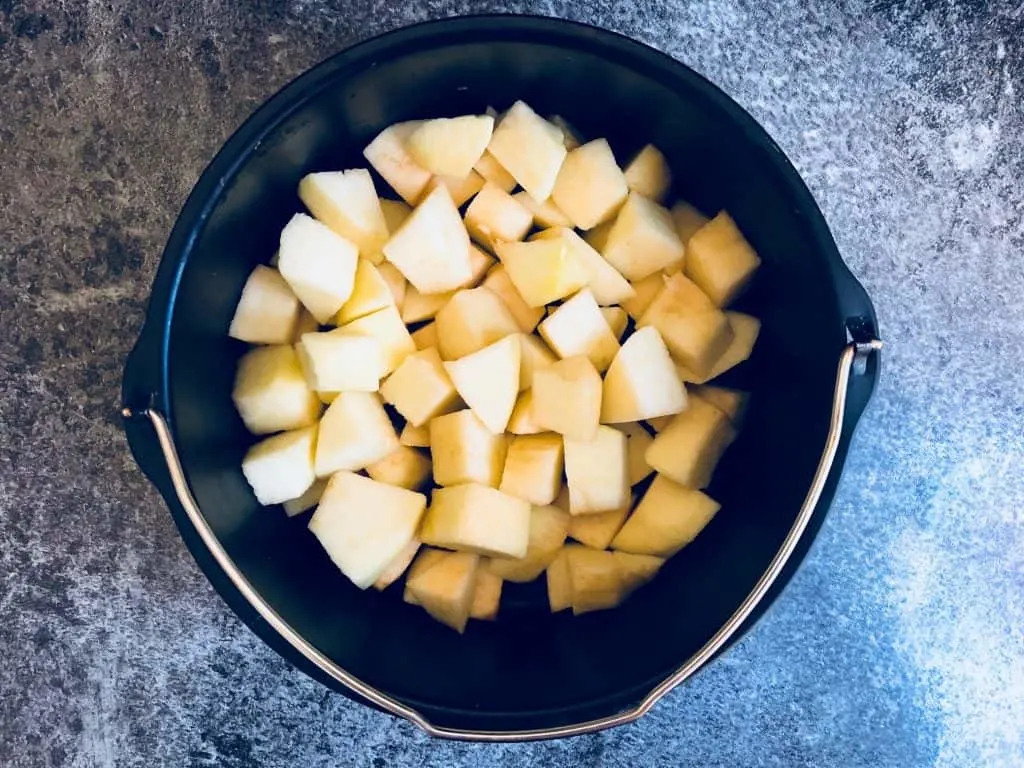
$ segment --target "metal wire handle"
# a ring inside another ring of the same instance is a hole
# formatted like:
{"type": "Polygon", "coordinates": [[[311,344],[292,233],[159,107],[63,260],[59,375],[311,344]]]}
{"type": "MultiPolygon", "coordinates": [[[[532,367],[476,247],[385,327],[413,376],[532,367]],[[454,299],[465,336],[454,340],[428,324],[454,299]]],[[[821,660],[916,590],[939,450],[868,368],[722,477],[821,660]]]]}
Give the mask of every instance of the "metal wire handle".
{"type": "Polygon", "coordinates": [[[168,422],[160,412],[152,408],[135,411],[123,408],[124,418],[145,417],[152,423],[178,500],[205,545],[235,587],[267,623],[298,652],[328,676],[377,706],[414,724],[431,736],[493,742],[568,737],[597,731],[630,723],[644,715],[664,696],[695,673],[715,655],[741,626],[777,579],[801,539],[821,496],[837,452],[844,419],[848,384],[856,361],[883,348],[880,340],[848,344],[839,359],[829,429],[824,449],[809,490],[790,530],[768,568],[736,611],[697,653],[646,695],[636,707],[621,713],[581,723],[544,729],[513,731],[477,731],[446,728],[432,724],[424,715],[381,692],[344,670],[307,641],[280,616],[251,585],[225,550],[200,510],[188,485],[168,422]]]}

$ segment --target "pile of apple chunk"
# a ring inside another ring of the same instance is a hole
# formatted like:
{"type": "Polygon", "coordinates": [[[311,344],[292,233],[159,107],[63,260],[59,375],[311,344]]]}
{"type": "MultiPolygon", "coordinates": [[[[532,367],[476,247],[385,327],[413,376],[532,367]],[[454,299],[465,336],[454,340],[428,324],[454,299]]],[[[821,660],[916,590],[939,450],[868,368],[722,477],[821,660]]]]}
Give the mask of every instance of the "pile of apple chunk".
{"type": "Polygon", "coordinates": [[[369,170],[313,173],[302,179],[297,192],[312,215],[296,214],[282,231],[275,267],[258,266],[247,279],[230,328],[230,336],[256,345],[239,362],[233,397],[244,423],[255,435],[271,435],[249,449],[241,467],[261,504],[283,504],[289,516],[317,507],[307,525],[340,570],[359,588],[386,588],[406,573],[405,599],[461,633],[470,618],[495,619],[504,581],[529,582],[546,573],[550,610],[590,611],[615,607],[701,532],[720,506],[704,493],[716,464],[736,435],[747,395],[706,383],[749,357],[760,328],[756,318],[725,309],[748,284],[761,260],[725,211],[710,220],[682,201],[669,210],[660,204],[671,183],[662,153],[649,144],[622,171],[605,139],[581,144],[563,120],[543,118],[519,101],[499,117],[491,114],[400,123],[383,130],[363,151],[370,165],[404,202],[379,198],[369,170]]]}

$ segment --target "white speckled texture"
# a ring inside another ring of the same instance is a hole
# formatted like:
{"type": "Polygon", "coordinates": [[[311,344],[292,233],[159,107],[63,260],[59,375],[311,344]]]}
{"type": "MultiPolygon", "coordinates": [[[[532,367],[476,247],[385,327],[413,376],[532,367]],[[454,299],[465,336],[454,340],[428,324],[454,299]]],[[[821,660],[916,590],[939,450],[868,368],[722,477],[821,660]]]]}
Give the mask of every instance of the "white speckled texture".
{"type": "Polygon", "coordinates": [[[0,766],[449,766],[454,765],[1021,766],[1024,762],[1024,131],[1024,13],[1000,4],[783,0],[770,4],[726,0],[633,2],[349,2],[225,0],[27,3],[0,0],[0,395],[0,725],[0,766]],[[408,725],[355,706],[302,677],[256,640],[215,596],[183,547],[159,498],[133,466],[116,421],[120,365],[141,321],[148,286],[173,216],[210,155],[252,109],[295,74],[358,39],[416,20],[475,10],[529,11],[574,18],[618,30],[665,50],[712,78],[762,122],[801,170],[824,210],[844,256],[876,301],[887,346],[882,385],[860,431],[837,499],[812,554],[775,609],[738,647],[632,727],[566,742],[502,747],[430,742],[408,725]]]}

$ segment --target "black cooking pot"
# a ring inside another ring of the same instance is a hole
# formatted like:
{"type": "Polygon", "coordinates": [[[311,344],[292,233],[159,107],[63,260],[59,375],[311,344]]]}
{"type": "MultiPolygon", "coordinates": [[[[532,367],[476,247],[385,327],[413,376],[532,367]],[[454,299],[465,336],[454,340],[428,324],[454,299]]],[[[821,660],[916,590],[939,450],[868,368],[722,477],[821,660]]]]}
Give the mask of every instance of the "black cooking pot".
{"type": "Polygon", "coordinates": [[[788,160],[754,120],[713,85],[680,63],[636,42],[597,29],[550,19],[495,16],[454,19],[412,27],[359,44],[307,72],[270,100],[228,141],[199,180],[173,229],[155,280],[144,329],[126,365],[123,386],[125,428],[134,457],[165,498],[187,546],[219,593],[252,630],[297,667],[338,691],[412,720],[435,735],[488,739],[523,739],[576,734],[630,721],[733,641],[764,611],[803,557],[824,516],[858,417],[868,402],[878,371],[875,315],[869,299],[841,261],[820,211],[788,160]],[[282,227],[300,207],[296,183],[309,171],[366,166],[360,151],[379,130],[397,121],[502,108],[521,98],[543,114],[562,114],[586,137],[606,136],[621,159],[651,141],[664,151],[675,177],[674,193],[708,212],[728,209],[764,260],[755,288],[738,307],[763,318],[763,331],[752,359],[729,373],[725,382],[754,392],[745,430],[723,460],[710,491],[723,509],[696,541],[666,565],[657,579],[613,612],[549,616],[542,584],[508,585],[497,623],[473,622],[463,637],[401,601],[400,586],[362,593],[343,578],[301,520],[258,505],[239,468],[251,441],[229,398],[237,359],[245,349],[226,332],[249,270],[272,256],[282,227]]]}

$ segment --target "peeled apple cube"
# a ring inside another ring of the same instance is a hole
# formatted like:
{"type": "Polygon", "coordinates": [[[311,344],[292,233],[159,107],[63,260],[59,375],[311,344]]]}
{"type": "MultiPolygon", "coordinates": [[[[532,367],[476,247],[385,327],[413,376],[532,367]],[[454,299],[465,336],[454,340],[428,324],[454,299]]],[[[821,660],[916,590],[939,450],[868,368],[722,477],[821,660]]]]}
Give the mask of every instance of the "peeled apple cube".
{"type": "Polygon", "coordinates": [[[298,193],[300,198],[316,219],[322,222],[334,231],[356,245],[361,256],[375,263],[382,261],[381,249],[390,235],[370,173],[363,168],[336,172],[324,172],[308,174],[300,181],[298,193]]]}
{"type": "Polygon", "coordinates": [[[614,550],[613,555],[619,567],[620,574],[622,578],[625,593],[629,594],[653,579],[664,564],[666,559],[650,555],[635,554],[614,550]]]}
{"type": "Polygon", "coordinates": [[[439,353],[444,360],[456,360],[477,351],[505,337],[520,332],[520,327],[504,302],[486,287],[464,289],[456,292],[435,317],[439,353]]]}
{"type": "Polygon", "coordinates": [[[543,434],[515,436],[509,440],[505,463],[499,490],[526,500],[535,505],[542,506],[551,504],[555,499],[562,485],[563,457],[563,439],[559,434],[543,434]]]}
{"type": "Polygon", "coordinates": [[[713,471],[726,448],[736,438],[736,432],[727,416],[714,406],[696,397],[691,397],[687,408],[673,419],[657,436],[647,450],[645,456],[647,463],[659,473],[679,484],[692,488],[704,488],[710,483],[713,471]]]}
{"type": "Polygon", "coordinates": [[[452,554],[443,550],[421,545],[414,560],[408,569],[405,587],[403,591],[403,601],[412,605],[419,605],[419,601],[409,588],[409,583],[424,574],[435,565],[445,560],[447,555],[452,554]]]}
{"type": "Polygon", "coordinates": [[[675,414],[683,411],[687,404],[686,393],[667,348],[657,329],[649,326],[637,330],[625,342],[608,368],[603,385],[601,422],[611,424],[633,422],[675,414]]]}
{"type": "Polygon", "coordinates": [[[702,384],[721,375],[750,357],[761,327],[760,321],[756,317],[733,311],[726,311],[725,315],[732,332],[732,339],[727,348],[717,359],[707,373],[699,374],[681,363],[677,367],[681,381],[702,384]]]}
{"type": "Polygon", "coordinates": [[[606,262],[599,252],[573,230],[566,227],[558,227],[542,231],[532,236],[530,240],[547,239],[561,239],[582,265],[587,275],[587,284],[598,304],[605,306],[619,304],[635,296],[635,291],[628,281],[606,262]]]}
{"type": "Polygon", "coordinates": [[[426,567],[411,573],[406,583],[407,593],[414,598],[414,602],[424,608],[430,616],[460,633],[464,631],[473,603],[476,588],[480,557],[474,554],[457,552],[440,553],[431,559],[426,567]]]}
{"type": "Polygon", "coordinates": [[[355,320],[337,329],[346,333],[370,336],[377,340],[383,356],[384,374],[392,372],[410,355],[416,351],[416,347],[396,307],[391,306],[355,320]]]}
{"type": "Polygon", "coordinates": [[[242,341],[258,344],[286,344],[291,340],[300,313],[300,302],[284,279],[277,270],[263,265],[257,265],[249,276],[244,286],[229,328],[229,336],[242,341]]]}
{"type": "Polygon", "coordinates": [[[454,292],[449,292],[434,294],[422,294],[411,285],[406,294],[405,300],[401,309],[401,319],[408,325],[432,319],[436,314],[451,298],[454,292]]]}
{"type": "Polygon", "coordinates": [[[392,235],[383,248],[384,257],[396,267],[411,284],[423,294],[440,293],[457,289],[472,277],[469,253],[469,239],[458,211],[447,189],[441,186],[429,193],[400,228],[392,235]]]}
{"type": "Polygon", "coordinates": [[[383,356],[379,343],[374,337],[355,334],[336,329],[332,331],[304,334],[296,348],[303,370],[311,388],[319,392],[363,391],[376,393],[385,370],[383,356]]]}
{"type": "Polygon", "coordinates": [[[691,394],[713,405],[723,412],[734,424],[738,424],[742,420],[749,398],[749,393],[734,389],[709,385],[700,385],[692,388],[691,394]]]}
{"type": "Polygon", "coordinates": [[[288,345],[253,348],[240,359],[231,398],[248,430],[258,435],[307,426],[315,422],[320,412],[320,401],[309,387],[294,348],[288,345]]]}
{"type": "Polygon", "coordinates": [[[429,448],[430,444],[429,427],[425,426],[420,427],[416,427],[411,424],[407,423],[399,436],[399,440],[402,445],[412,447],[429,448]]]}
{"type": "Polygon", "coordinates": [[[429,195],[437,186],[444,186],[448,191],[456,207],[460,207],[478,193],[485,184],[485,180],[475,171],[471,171],[468,175],[461,177],[442,175],[434,176],[424,192],[429,195]]]}
{"type": "Polygon", "coordinates": [[[404,302],[408,287],[408,283],[400,271],[391,263],[385,262],[377,266],[378,272],[387,285],[392,297],[392,304],[400,310],[404,302]]]}
{"type": "Polygon", "coordinates": [[[340,471],[358,471],[385,458],[399,448],[397,436],[378,395],[374,393],[352,391],[339,393],[321,419],[315,459],[315,469],[317,477],[326,477],[340,471]]]}
{"type": "Polygon", "coordinates": [[[412,490],[416,489],[424,485],[431,475],[431,464],[429,459],[416,449],[400,445],[395,451],[383,459],[367,466],[366,471],[372,479],[384,483],[412,490]]]}
{"type": "Polygon", "coordinates": [[[435,417],[456,409],[459,403],[458,394],[435,348],[429,348],[408,356],[398,368],[381,386],[380,392],[385,401],[391,404],[414,427],[421,427],[435,417]]]}
{"type": "Polygon", "coordinates": [[[679,201],[671,208],[671,213],[677,234],[682,242],[687,245],[691,237],[710,220],[706,216],[693,206],[684,201],[679,201]]]}
{"type": "Polygon", "coordinates": [[[503,434],[515,404],[519,390],[521,348],[518,336],[508,336],[480,350],[457,360],[443,363],[444,367],[460,396],[484,424],[495,434],[503,434]]]}
{"type": "Polygon", "coordinates": [[[517,101],[505,114],[493,131],[488,151],[535,200],[542,203],[550,197],[566,154],[561,132],[541,117],[522,101],[517,101]]]}
{"type": "Polygon", "coordinates": [[[745,289],[762,261],[727,212],[723,211],[691,236],[687,248],[687,259],[685,263],[685,274],[719,307],[727,306],[745,289]]]}
{"type": "Polygon", "coordinates": [[[460,178],[467,176],[482,156],[490,141],[494,124],[493,117],[485,115],[466,115],[453,118],[441,118],[424,121],[411,134],[406,141],[407,151],[416,163],[432,173],[460,178]]]}
{"type": "Polygon", "coordinates": [[[500,298],[517,325],[517,329],[525,333],[531,333],[546,313],[543,307],[531,307],[523,298],[513,283],[504,265],[498,264],[492,268],[483,282],[481,287],[486,288],[500,298]]]}
{"type": "Polygon", "coordinates": [[[634,158],[625,169],[624,173],[629,189],[637,192],[652,200],[658,201],[662,199],[671,185],[671,172],[663,154],[653,144],[647,144],[634,158]]]}
{"type": "Polygon", "coordinates": [[[663,273],[657,272],[642,280],[633,282],[631,286],[634,290],[634,296],[621,302],[621,307],[627,311],[628,315],[635,320],[639,320],[654,299],[663,289],[665,281],[663,273]]]}
{"type": "Polygon", "coordinates": [[[602,252],[605,246],[612,227],[614,226],[615,220],[611,219],[595,227],[584,232],[582,236],[586,243],[598,252],[602,252]]]}
{"type": "Polygon", "coordinates": [[[487,569],[482,559],[478,568],[475,588],[469,611],[470,618],[481,620],[495,620],[498,614],[503,583],[501,578],[487,569]]]}
{"type": "Polygon", "coordinates": [[[404,202],[381,198],[379,202],[387,227],[389,234],[394,233],[402,225],[412,212],[412,208],[404,202]]]}
{"type": "Polygon", "coordinates": [[[600,375],[587,357],[578,356],[565,359],[545,368],[535,371],[533,387],[530,391],[533,397],[531,416],[532,422],[547,431],[553,431],[575,440],[590,440],[597,434],[601,407],[601,390],[602,384],[600,375]]]}
{"type": "Polygon", "coordinates": [[[303,334],[319,331],[320,325],[314,317],[303,307],[300,311],[299,317],[295,327],[295,332],[290,340],[293,344],[298,342],[303,334]]]}
{"type": "MultiPolygon", "coordinates": [[[[539,326],[538,330],[541,336],[560,357],[565,358],[581,355],[587,357],[599,372],[607,370],[620,349],[618,340],[612,332],[589,289],[583,289],[555,309],[539,326]]],[[[673,378],[678,379],[673,369],[673,378]]]]}
{"type": "Polygon", "coordinates": [[[364,150],[363,155],[371,165],[390,186],[410,205],[414,205],[418,202],[431,178],[431,173],[416,163],[406,148],[406,141],[424,121],[410,121],[392,125],[380,133],[364,150]]]}
{"type": "Polygon", "coordinates": [[[471,243],[470,248],[470,259],[472,274],[470,281],[459,287],[464,288],[473,288],[480,284],[488,272],[496,263],[494,258],[475,245],[471,243]]]}
{"type": "Polygon", "coordinates": [[[573,149],[567,156],[558,175],[552,194],[553,201],[578,229],[588,230],[612,218],[626,199],[629,192],[625,178],[615,159],[607,140],[598,139],[573,149]]]}
{"type": "Polygon", "coordinates": [[[572,605],[574,616],[592,611],[609,609],[618,605],[625,597],[624,583],[616,560],[612,552],[594,550],[586,547],[579,547],[568,550],[567,561],[572,593],[572,605]]]}
{"type": "Polygon", "coordinates": [[[568,554],[572,550],[580,546],[576,544],[568,543],[561,548],[548,566],[546,572],[546,582],[550,611],[555,614],[572,606],[572,588],[568,566],[568,554]]]}
{"type": "Polygon", "coordinates": [[[520,333],[515,336],[519,340],[521,351],[519,392],[529,389],[532,385],[534,373],[537,369],[546,367],[556,362],[558,358],[545,344],[542,340],[530,334],[520,333]]]}
{"type": "Polygon", "coordinates": [[[317,426],[307,427],[277,434],[256,444],[249,449],[242,461],[242,471],[259,502],[265,506],[284,502],[301,496],[316,480],[313,461],[315,444],[317,439],[317,426]]]}
{"type": "Polygon", "coordinates": [[[530,307],[539,308],[570,295],[587,285],[589,276],[583,265],[575,254],[562,239],[542,239],[523,243],[517,242],[499,242],[495,250],[518,293],[530,307]]]}
{"type": "Polygon", "coordinates": [[[565,470],[570,500],[570,514],[576,515],[616,510],[628,505],[630,500],[627,443],[626,436],[617,429],[601,425],[593,438],[586,440],[565,439],[565,470]]]}
{"type": "Polygon", "coordinates": [[[507,427],[509,433],[516,435],[532,435],[546,431],[533,421],[533,392],[528,390],[521,393],[514,408],[507,427]]]}
{"type": "Polygon", "coordinates": [[[601,253],[604,258],[626,278],[631,281],[637,281],[676,264],[682,264],[685,252],[684,246],[677,233],[670,213],[661,206],[636,192],[632,192],[620,210],[601,253]]]}
{"type": "Polygon", "coordinates": [[[349,298],[335,316],[335,324],[340,326],[395,304],[394,296],[388,284],[377,267],[368,260],[361,258],[357,263],[353,290],[349,298]]]}
{"type": "Polygon", "coordinates": [[[435,489],[421,531],[421,540],[430,545],[491,556],[524,557],[528,547],[531,507],[528,502],[483,485],[472,483],[435,489]]]}
{"type": "Polygon", "coordinates": [[[675,360],[698,375],[707,374],[728,349],[734,334],[726,315],[711,302],[696,285],[681,274],[676,274],[665,279],[665,286],[655,298],[637,323],[638,328],[652,326],[657,329],[669,351],[675,360]]]}
{"type": "Polygon", "coordinates": [[[439,344],[437,332],[437,326],[435,322],[431,322],[424,325],[416,331],[411,333],[411,337],[418,351],[423,351],[430,348],[437,348],[439,344]]]}
{"type": "Polygon", "coordinates": [[[560,211],[550,199],[542,203],[538,203],[526,191],[521,191],[513,195],[514,199],[530,212],[536,225],[540,227],[573,227],[572,221],[560,211]]]}
{"type": "Polygon", "coordinates": [[[505,192],[509,193],[518,185],[515,179],[489,152],[485,152],[477,163],[475,164],[474,169],[485,181],[493,184],[505,192]]]}
{"type": "Polygon", "coordinates": [[[347,472],[339,472],[332,477],[308,526],[336,566],[361,590],[371,586],[392,562],[413,540],[426,506],[426,496],[347,472]]]}
{"type": "Polygon", "coordinates": [[[288,517],[292,517],[302,513],[316,506],[319,502],[327,483],[326,479],[318,479],[299,497],[283,502],[282,506],[288,517]]]}
{"type": "Polygon", "coordinates": [[[655,471],[646,463],[646,450],[653,441],[653,436],[638,423],[615,424],[615,428],[626,434],[629,482],[631,486],[635,486],[655,471]]]}
{"type": "Polygon", "coordinates": [[[591,548],[602,550],[607,548],[624,524],[628,517],[632,506],[632,499],[630,503],[618,509],[592,514],[574,515],[570,517],[568,535],[577,541],[591,548]]]}
{"type": "Polygon", "coordinates": [[[494,184],[486,183],[467,208],[464,221],[466,230],[474,241],[493,251],[500,242],[522,240],[529,231],[533,222],[532,213],[517,200],[494,184]]]}
{"type": "Polygon", "coordinates": [[[605,320],[613,334],[617,339],[621,339],[628,325],[628,314],[622,309],[618,307],[601,307],[601,312],[605,320]]]}
{"type": "Polygon", "coordinates": [[[399,579],[408,568],[420,550],[421,544],[418,539],[414,538],[396,555],[374,582],[373,587],[378,590],[383,590],[399,579]]]}
{"type": "Polygon", "coordinates": [[[433,418],[429,424],[429,437],[435,483],[444,486],[477,483],[497,488],[500,483],[507,450],[506,436],[493,434],[469,409],[433,418]]]}
{"type": "Polygon", "coordinates": [[[358,253],[356,246],[320,222],[304,214],[295,214],[282,231],[280,241],[279,270],[300,301],[321,324],[329,322],[353,292],[358,253]]]}
{"type": "Polygon", "coordinates": [[[693,540],[716,514],[721,505],[700,491],[685,488],[658,474],[637,507],[611,544],[613,549],[636,554],[652,555],[665,558],[671,557],[693,540]]]}
{"type": "Polygon", "coordinates": [[[563,547],[566,537],[569,524],[569,515],[562,510],[552,506],[534,506],[531,511],[528,548],[525,556],[521,559],[501,558],[492,558],[488,565],[490,572],[505,580],[518,583],[526,583],[534,580],[546,569],[563,547]]]}

